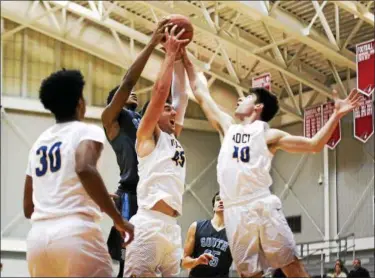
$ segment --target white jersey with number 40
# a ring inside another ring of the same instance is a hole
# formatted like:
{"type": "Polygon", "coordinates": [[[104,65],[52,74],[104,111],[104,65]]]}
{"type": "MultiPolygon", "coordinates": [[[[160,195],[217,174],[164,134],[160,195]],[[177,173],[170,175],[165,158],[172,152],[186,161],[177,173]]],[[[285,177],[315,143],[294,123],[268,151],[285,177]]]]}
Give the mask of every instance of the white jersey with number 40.
{"type": "Polygon", "coordinates": [[[104,143],[105,139],[104,131],[97,126],[83,123],[78,121],[73,121],[54,125],[42,133],[34,144],[29,154],[29,159],[26,174],[32,177],[33,185],[33,195],[34,211],[31,217],[33,221],[45,219],[49,219],[77,214],[84,214],[91,217],[95,220],[100,219],[102,214],[99,208],[87,193],[80,181],[75,170],[76,165],[75,156],[76,150],[81,142],[85,140],[89,140],[104,143]]]}
{"type": "Polygon", "coordinates": [[[232,205],[248,201],[254,198],[270,193],[269,188],[272,183],[272,179],[270,173],[271,164],[273,155],[268,149],[265,137],[265,132],[269,127],[267,123],[259,120],[249,124],[236,124],[231,126],[224,137],[218,159],[217,171],[218,181],[220,188],[220,196],[224,203],[224,206],[232,205]]]}

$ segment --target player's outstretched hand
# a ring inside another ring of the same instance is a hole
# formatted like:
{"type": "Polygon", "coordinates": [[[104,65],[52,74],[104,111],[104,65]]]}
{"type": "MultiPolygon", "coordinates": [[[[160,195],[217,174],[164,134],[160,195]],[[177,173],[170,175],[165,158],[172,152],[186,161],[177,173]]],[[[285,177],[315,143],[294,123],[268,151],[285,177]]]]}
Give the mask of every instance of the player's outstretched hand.
{"type": "Polygon", "coordinates": [[[164,18],[160,21],[158,22],[157,26],[152,35],[151,40],[151,44],[154,46],[158,45],[161,42],[165,35],[164,31],[173,25],[174,24],[169,22],[169,18],[165,17],[167,18],[164,18]]]}
{"type": "Polygon", "coordinates": [[[164,31],[165,35],[166,41],[164,45],[165,49],[167,54],[171,54],[176,55],[179,51],[181,45],[186,43],[189,42],[189,39],[185,39],[181,40],[179,39],[183,33],[184,33],[185,29],[182,29],[176,36],[175,33],[178,26],[176,25],[174,25],[171,30],[169,34],[167,26],[164,31]]]}
{"type": "Polygon", "coordinates": [[[359,105],[360,98],[360,94],[358,93],[357,89],[352,89],[348,97],[344,99],[340,99],[338,98],[338,94],[336,90],[333,90],[332,94],[335,102],[335,112],[341,117],[345,116],[347,113],[351,111],[359,105]]]}
{"type": "Polygon", "coordinates": [[[212,255],[208,253],[205,253],[201,255],[197,258],[197,265],[208,265],[210,260],[214,259],[213,258],[213,255],[212,255]]]}
{"type": "Polygon", "coordinates": [[[121,235],[124,239],[125,240],[123,246],[124,247],[125,247],[133,241],[134,237],[134,226],[129,222],[124,219],[121,219],[121,221],[117,221],[115,224],[115,228],[119,231],[121,235]]]}

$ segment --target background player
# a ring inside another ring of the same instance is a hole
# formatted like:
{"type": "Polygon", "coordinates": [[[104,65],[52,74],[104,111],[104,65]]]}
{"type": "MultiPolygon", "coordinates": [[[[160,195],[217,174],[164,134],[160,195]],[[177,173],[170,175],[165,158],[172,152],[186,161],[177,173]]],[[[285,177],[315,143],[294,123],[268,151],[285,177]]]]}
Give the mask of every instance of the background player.
{"type": "Polygon", "coordinates": [[[169,36],[167,27],[165,31],[166,41],[164,45],[166,55],[161,67],[158,77],[153,89],[151,100],[138,128],[136,148],[139,163],[138,167],[140,180],[138,185],[137,194],[139,208],[137,214],[130,219],[135,226],[135,241],[127,247],[124,273],[124,277],[155,277],[161,275],[166,278],[178,275],[180,268],[181,252],[181,230],[177,224],[176,217],[181,214],[186,168],[184,152],[182,147],[176,138],[180,134],[186,106],[172,107],[170,103],[166,103],[171,84],[173,67],[181,44],[189,42],[186,40],[178,40],[185,30],[183,28],[178,35],[174,35],[177,25],[173,26],[169,36]]]}
{"type": "MultiPolygon", "coordinates": [[[[164,36],[164,29],[169,26],[168,19],[162,19],[158,24],[149,42],[131,66],[124,77],[120,86],[113,89],[109,94],[107,100],[107,105],[102,114],[102,121],[108,141],[116,155],[117,163],[120,170],[120,180],[115,200],[116,206],[126,220],[129,220],[138,210],[137,202],[136,190],[139,179],[138,175],[137,158],[135,149],[136,133],[141,119],[141,115],[135,111],[138,105],[137,97],[134,92],[131,93],[141,74],[150,56],[155,48],[160,42],[164,36]]],[[[123,240],[119,232],[113,226],[107,242],[111,258],[120,262],[120,269],[117,277],[123,277],[124,259],[123,240]]]]}
{"type": "Polygon", "coordinates": [[[214,212],[214,217],[210,220],[203,220],[195,222],[189,227],[185,243],[184,252],[184,257],[182,261],[182,268],[190,269],[189,277],[220,278],[229,277],[229,269],[232,263],[232,258],[229,247],[224,224],[224,217],[223,215],[224,207],[220,197],[219,192],[217,192],[212,199],[212,204],[214,212]]]}
{"type": "Polygon", "coordinates": [[[112,267],[111,262],[98,221],[101,217],[101,210],[109,215],[114,222],[117,229],[123,234],[128,233],[128,244],[133,238],[133,225],[124,220],[114,205],[109,195],[96,166],[102,150],[105,137],[102,129],[94,125],[89,125],[82,122],[85,112],[85,102],[82,94],[84,85],[83,77],[79,71],[71,70],[62,70],[52,74],[42,82],[40,90],[40,99],[45,108],[51,111],[55,115],[56,123],[40,135],[30,151],[25,183],[24,200],[24,212],[27,219],[31,217],[32,227],[27,238],[27,258],[30,275],[34,277],[112,277],[112,267]]]}
{"type": "Polygon", "coordinates": [[[332,95],[335,102],[335,110],[329,120],[313,138],[307,138],[300,136],[294,136],[277,129],[270,129],[267,124],[279,110],[277,97],[264,89],[250,89],[250,95],[239,99],[235,115],[241,124],[236,124],[232,117],[220,110],[210,95],[207,85],[207,81],[202,73],[196,74],[193,66],[184,51],[183,59],[195,98],[202,108],[211,124],[217,129],[223,141],[218,160],[217,172],[220,189],[220,195],[223,200],[225,208],[224,214],[227,234],[233,258],[239,274],[244,277],[261,275],[263,269],[270,265],[274,268],[281,268],[288,277],[304,277],[308,276],[302,264],[296,257],[294,237],[281,211],[281,200],[270,193],[269,187],[272,183],[270,172],[272,159],[277,150],[281,149],[288,152],[320,152],[331,136],[341,118],[358,105],[359,96],[354,89],[345,100],[338,99],[336,90],[332,95]]]}

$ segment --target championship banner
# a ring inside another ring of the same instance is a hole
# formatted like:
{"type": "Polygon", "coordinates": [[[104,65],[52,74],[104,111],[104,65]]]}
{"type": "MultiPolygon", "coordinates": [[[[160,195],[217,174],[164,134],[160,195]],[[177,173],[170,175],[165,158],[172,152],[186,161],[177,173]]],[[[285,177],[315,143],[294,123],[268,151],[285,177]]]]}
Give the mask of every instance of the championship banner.
{"type": "MultiPolygon", "coordinates": [[[[341,140],[341,122],[340,120],[335,130],[326,145],[332,150],[334,149],[341,140]]],[[[333,114],[334,110],[334,102],[327,102],[322,105],[323,123],[324,126],[328,121],[331,115],[333,114]]]]}
{"type": "Polygon", "coordinates": [[[262,75],[252,79],[252,87],[255,88],[264,88],[268,90],[269,91],[271,91],[271,75],[270,73],[266,73],[262,75]]]}
{"type": "Polygon", "coordinates": [[[354,137],[364,143],[366,143],[369,138],[373,135],[374,131],[374,123],[372,93],[369,97],[363,94],[359,94],[361,95],[360,103],[359,107],[355,108],[353,113],[354,121],[353,119],[354,125],[354,137]]]}
{"type": "Polygon", "coordinates": [[[375,83],[375,79],[374,75],[375,75],[374,69],[375,61],[374,46],[375,40],[374,40],[355,45],[356,47],[357,81],[357,88],[359,91],[369,97],[374,91],[375,83]]]}
{"type": "Polygon", "coordinates": [[[304,136],[308,138],[312,138],[320,129],[322,126],[322,112],[321,105],[310,107],[304,110],[304,136]]]}

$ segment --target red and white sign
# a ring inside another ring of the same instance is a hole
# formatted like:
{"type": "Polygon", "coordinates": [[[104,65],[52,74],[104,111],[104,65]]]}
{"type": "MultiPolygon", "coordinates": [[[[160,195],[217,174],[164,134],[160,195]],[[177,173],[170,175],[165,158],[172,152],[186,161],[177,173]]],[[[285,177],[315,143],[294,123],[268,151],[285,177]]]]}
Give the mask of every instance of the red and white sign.
{"type": "MultiPolygon", "coordinates": [[[[341,121],[339,121],[339,123],[336,128],[326,145],[332,150],[334,149],[341,140],[341,121]]],[[[323,122],[323,126],[326,124],[333,113],[334,111],[334,102],[327,102],[322,105],[323,122]]]]}
{"type": "Polygon", "coordinates": [[[268,90],[269,91],[271,91],[271,75],[270,73],[266,73],[262,75],[252,79],[252,87],[255,88],[264,88],[268,90]]]}
{"type": "Polygon", "coordinates": [[[374,119],[372,97],[374,95],[367,96],[363,94],[359,94],[361,95],[360,106],[354,109],[353,113],[354,121],[353,119],[354,125],[354,137],[364,143],[373,135],[374,131],[374,119]]]}
{"type": "Polygon", "coordinates": [[[308,138],[312,138],[320,129],[322,126],[322,112],[321,105],[316,106],[310,107],[305,109],[304,114],[304,136],[308,138]]]}
{"type": "Polygon", "coordinates": [[[374,69],[375,61],[375,57],[374,50],[375,40],[372,40],[356,45],[356,50],[357,72],[357,88],[359,91],[369,97],[374,91],[375,85],[375,73],[374,69]]]}

